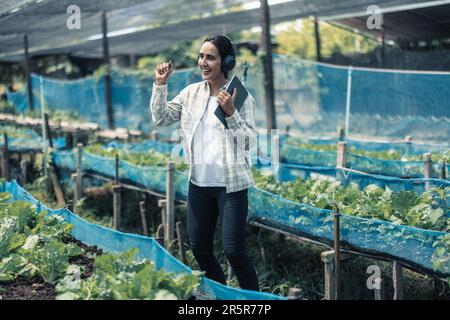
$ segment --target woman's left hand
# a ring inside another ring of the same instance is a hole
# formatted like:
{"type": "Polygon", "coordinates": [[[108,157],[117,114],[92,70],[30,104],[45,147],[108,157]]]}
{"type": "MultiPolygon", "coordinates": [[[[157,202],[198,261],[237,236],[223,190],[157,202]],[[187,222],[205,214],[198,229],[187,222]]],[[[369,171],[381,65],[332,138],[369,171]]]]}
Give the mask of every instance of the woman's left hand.
{"type": "Polygon", "coordinates": [[[235,111],[234,103],[236,96],[237,92],[236,87],[233,92],[233,95],[231,95],[225,90],[220,91],[217,98],[219,104],[227,116],[229,117],[233,115],[235,111]]]}

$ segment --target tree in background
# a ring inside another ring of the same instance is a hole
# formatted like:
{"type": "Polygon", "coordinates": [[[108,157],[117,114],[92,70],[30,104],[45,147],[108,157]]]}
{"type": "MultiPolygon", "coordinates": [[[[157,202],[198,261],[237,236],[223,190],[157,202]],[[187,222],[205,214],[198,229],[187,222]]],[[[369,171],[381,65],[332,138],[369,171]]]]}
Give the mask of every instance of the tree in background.
{"type": "MultiPolygon", "coordinates": [[[[278,45],[274,52],[280,54],[311,60],[316,60],[316,49],[314,29],[314,19],[305,19],[298,22],[290,22],[285,24],[284,30],[277,33],[275,39],[278,45]]],[[[321,42],[321,53],[322,57],[327,58],[335,54],[350,55],[354,53],[367,53],[373,50],[377,45],[376,41],[342,28],[319,20],[319,26],[321,42]]]]}

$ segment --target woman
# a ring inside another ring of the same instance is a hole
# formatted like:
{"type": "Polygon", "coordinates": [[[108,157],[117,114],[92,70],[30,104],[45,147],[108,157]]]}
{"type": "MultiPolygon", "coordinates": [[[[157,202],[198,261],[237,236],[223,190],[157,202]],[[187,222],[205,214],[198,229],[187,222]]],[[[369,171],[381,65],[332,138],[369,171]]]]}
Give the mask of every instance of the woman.
{"type": "Polygon", "coordinates": [[[235,66],[236,50],[231,40],[223,35],[208,36],[201,46],[198,58],[198,65],[201,71],[203,81],[189,85],[184,89],[171,101],[167,103],[167,81],[173,70],[169,62],[158,65],[155,71],[155,79],[150,106],[153,120],[157,126],[167,126],[181,120],[181,136],[184,152],[189,168],[188,213],[188,232],[191,248],[201,270],[206,272],[206,277],[226,285],[224,273],[213,252],[213,241],[218,218],[220,218],[222,240],[225,254],[233,269],[242,288],[259,291],[259,287],[256,272],[247,255],[245,247],[245,228],[248,209],[248,189],[254,182],[251,168],[249,150],[255,146],[256,134],[254,121],[255,99],[249,94],[239,112],[234,108],[235,91],[232,96],[223,89],[228,82],[228,74],[235,66]],[[218,105],[225,111],[227,128],[213,114],[218,105]]]}

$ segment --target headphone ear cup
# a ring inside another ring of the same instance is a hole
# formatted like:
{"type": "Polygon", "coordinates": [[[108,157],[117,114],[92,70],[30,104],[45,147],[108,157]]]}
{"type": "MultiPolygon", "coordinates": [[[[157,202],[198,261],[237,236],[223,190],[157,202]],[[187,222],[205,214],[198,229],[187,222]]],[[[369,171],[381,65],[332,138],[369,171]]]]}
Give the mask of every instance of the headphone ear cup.
{"type": "Polygon", "coordinates": [[[236,62],[235,58],[231,55],[228,55],[223,59],[221,67],[222,71],[223,72],[227,72],[231,71],[234,67],[236,63],[236,62]]]}

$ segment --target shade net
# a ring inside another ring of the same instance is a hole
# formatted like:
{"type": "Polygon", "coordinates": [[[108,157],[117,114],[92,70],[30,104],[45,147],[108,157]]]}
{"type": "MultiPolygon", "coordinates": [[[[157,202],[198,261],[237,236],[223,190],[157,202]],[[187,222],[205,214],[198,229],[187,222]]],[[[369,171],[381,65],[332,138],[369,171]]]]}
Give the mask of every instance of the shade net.
{"type": "MultiPolygon", "coordinates": [[[[450,97],[450,73],[424,72],[354,68],[329,65],[275,55],[274,60],[274,79],[277,128],[286,128],[299,135],[334,136],[339,128],[347,128],[348,138],[365,138],[382,137],[392,139],[404,139],[408,134],[418,141],[424,141],[447,145],[450,134],[450,108],[446,107],[450,97]]],[[[56,81],[43,77],[44,98],[50,108],[72,110],[92,121],[96,121],[102,126],[107,126],[107,121],[103,77],[90,77],[74,81],[56,81]]],[[[147,131],[153,128],[150,117],[149,104],[152,79],[141,74],[115,69],[112,73],[112,96],[115,125],[132,129],[140,129],[147,131]]],[[[264,96],[262,66],[257,63],[250,67],[246,84],[249,91],[255,98],[257,107],[255,117],[257,127],[266,128],[266,112],[264,96]]],[[[197,69],[188,69],[175,72],[169,82],[169,98],[173,97],[189,84],[201,80],[197,69]]],[[[22,111],[27,108],[26,92],[8,93],[8,98],[22,111]]],[[[40,92],[39,75],[32,75],[33,95],[38,109],[40,92]]],[[[239,77],[242,71],[237,69],[236,72],[239,77]]]]}

